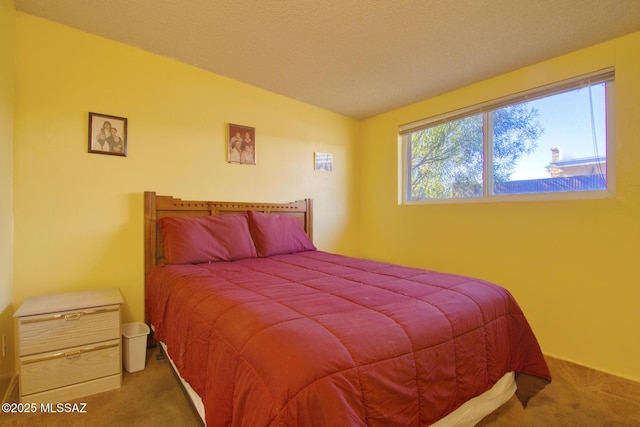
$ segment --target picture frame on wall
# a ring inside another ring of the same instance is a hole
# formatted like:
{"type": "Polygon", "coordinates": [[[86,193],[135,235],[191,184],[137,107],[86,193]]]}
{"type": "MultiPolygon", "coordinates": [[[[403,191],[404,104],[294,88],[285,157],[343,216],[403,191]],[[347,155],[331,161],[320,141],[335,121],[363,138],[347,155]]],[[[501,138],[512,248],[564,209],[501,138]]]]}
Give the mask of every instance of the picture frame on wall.
{"type": "Polygon", "coordinates": [[[90,112],[89,119],[88,152],[93,153],[120,156],[127,156],[127,118],[90,112]]]}
{"type": "Polygon", "coordinates": [[[256,165],[256,149],[255,128],[246,126],[228,123],[228,162],[234,164],[256,165]]]}
{"type": "Polygon", "coordinates": [[[331,172],[333,168],[333,157],[331,153],[314,152],[314,170],[318,171],[322,171],[331,172]]]}

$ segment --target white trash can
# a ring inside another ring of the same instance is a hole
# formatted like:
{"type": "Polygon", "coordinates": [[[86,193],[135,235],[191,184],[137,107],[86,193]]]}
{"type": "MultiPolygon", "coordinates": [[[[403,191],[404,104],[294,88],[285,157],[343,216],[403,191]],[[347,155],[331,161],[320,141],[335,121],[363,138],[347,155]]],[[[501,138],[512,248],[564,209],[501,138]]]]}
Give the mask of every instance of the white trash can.
{"type": "Polygon", "coordinates": [[[146,352],[147,336],[150,332],[149,328],[146,324],[139,322],[135,322],[122,325],[123,344],[123,362],[125,370],[130,373],[142,370],[145,368],[146,360],[146,352]]]}

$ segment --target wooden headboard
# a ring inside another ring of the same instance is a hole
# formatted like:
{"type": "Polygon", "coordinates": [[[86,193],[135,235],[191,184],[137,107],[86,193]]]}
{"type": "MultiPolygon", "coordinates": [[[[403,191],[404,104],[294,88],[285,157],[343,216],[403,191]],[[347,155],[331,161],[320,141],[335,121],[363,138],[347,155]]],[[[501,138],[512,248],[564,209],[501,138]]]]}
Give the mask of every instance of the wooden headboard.
{"type": "Polygon", "coordinates": [[[164,245],[156,223],[159,218],[170,216],[199,215],[214,216],[248,211],[253,210],[265,213],[283,213],[300,217],[304,228],[308,236],[312,239],[312,199],[307,199],[289,203],[262,203],[240,202],[198,201],[186,201],[170,196],[159,196],[154,192],[146,191],[144,195],[144,231],[145,253],[145,285],[151,270],[155,265],[163,260],[164,245]]]}

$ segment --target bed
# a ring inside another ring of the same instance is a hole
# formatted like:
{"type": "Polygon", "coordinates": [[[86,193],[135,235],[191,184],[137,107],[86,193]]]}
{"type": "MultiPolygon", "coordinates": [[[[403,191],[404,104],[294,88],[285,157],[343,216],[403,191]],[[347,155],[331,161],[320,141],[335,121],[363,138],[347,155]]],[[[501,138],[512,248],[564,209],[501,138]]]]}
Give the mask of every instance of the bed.
{"type": "Polygon", "coordinates": [[[207,426],[382,426],[473,425],[515,393],[524,405],[552,380],[537,340],[517,303],[506,289],[483,280],[339,255],[318,250],[312,242],[312,200],[289,203],[250,203],[189,201],[145,191],[145,316],[207,426]]]}

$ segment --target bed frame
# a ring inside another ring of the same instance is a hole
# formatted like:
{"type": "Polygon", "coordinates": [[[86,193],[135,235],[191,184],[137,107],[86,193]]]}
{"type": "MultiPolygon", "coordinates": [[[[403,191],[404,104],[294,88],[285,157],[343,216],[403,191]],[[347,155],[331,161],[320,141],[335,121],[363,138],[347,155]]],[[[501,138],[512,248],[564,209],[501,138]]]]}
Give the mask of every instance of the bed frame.
{"type": "MultiPolygon", "coordinates": [[[[237,213],[252,210],[268,213],[279,213],[293,215],[299,218],[307,235],[312,238],[313,212],[311,199],[307,199],[289,203],[258,203],[236,202],[200,201],[186,201],[170,196],[157,196],[155,192],[146,191],[144,195],[145,286],[145,296],[147,279],[152,268],[164,260],[163,251],[164,245],[156,223],[159,218],[170,216],[197,215],[213,216],[237,213]]],[[[466,422],[466,425],[474,425],[485,416],[507,401],[514,393],[516,387],[513,372],[506,374],[492,389],[466,403],[455,411],[438,422],[433,426],[446,427],[466,422]]],[[[182,378],[169,357],[174,373],[179,380],[193,407],[198,414],[204,425],[204,408],[199,397],[182,378]]],[[[149,323],[145,308],[145,323],[149,323]]]]}
{"type": "Polygon", "coordinates": [[[289,203],[268,203],[201,201],[186,201],[170,196],[158,196],[155,192],[147,191],[144,194],[144,210],[145,274],[144,278],[146,283],[150,272],[153,267],[164,260],[164,246],[162,238],[157,226],[157,220],[163,217],[172,216],[214,216],[237,213],[252,210],[267,213],[289,214],[300,218],[303,227],[308,236],[313,240],[312,198],[289,203]]]}

